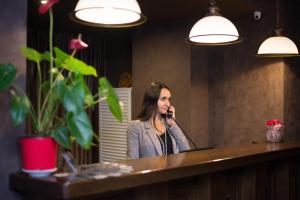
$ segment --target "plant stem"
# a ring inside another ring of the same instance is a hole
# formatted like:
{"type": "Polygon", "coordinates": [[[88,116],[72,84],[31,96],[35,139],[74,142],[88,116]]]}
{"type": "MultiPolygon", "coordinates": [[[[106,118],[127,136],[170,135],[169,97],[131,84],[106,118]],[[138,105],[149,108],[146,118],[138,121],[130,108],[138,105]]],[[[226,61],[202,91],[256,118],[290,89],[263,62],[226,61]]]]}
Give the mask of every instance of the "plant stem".
{"type": "Polygon", "coordinates": [[[49,10],[50,23],[49,21],[50,25],[49,34],[49,43],[50,59],[50,87],[52,87],[53,79],[52,68],[53,70],[53,15],[51,7],[49,10]]]}
{"type": "Polygon", "coordinates": [[[72,52],[71,57],[74,57],[77,51],[77,49],[74,49],[72,52]]]}
{"type": "MultiPolygon", "coordinates": [[[[103,97],[93,102],[93,104],[95,104],[105,100],[106,98],[107,97],[103,97]]],[[[88,106],[85,106],[85,110],[86,109],[90,106],[86,105],[88,106]]]]}
{"type": "Polygon", "coordinates": [[[101,95],[98,93],[94,95],[93,98],[97,98],[101,95]]]}
{"type": "MultiPolygon", "coordinates": [[[[50,87],[48,92],[45,98],[41,109],[41,113],[42,113],[41,115],[42,117],[45,110],[46,105],[49,97],[52,92],[53,89],[56,84],[56,83],[58,80],[59,75],[57,75],[57,76],[54,82],[50,87]]],[[[61,70],[58,74],[61,74],[63,70],[62,68],[61,70]]]]}
{"type": "Polygon", "coordinates": [[[37,63],[38,75],[38,98],[37,102],[38,100],[37,104],[38,102],[37,108],[38,122],[40,125],[41,121],[41,111],[40,113],[41,109],[41,86],[42,82],[41,73],[40,62],[37,63]]]}

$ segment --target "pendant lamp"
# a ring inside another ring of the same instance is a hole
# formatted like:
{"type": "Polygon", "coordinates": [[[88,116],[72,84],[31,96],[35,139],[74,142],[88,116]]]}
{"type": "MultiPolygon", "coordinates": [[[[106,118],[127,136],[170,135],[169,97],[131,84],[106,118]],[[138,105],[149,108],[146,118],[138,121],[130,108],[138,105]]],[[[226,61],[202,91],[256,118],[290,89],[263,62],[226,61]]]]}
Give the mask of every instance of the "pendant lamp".
{"type": "Polygon", "coordinates": [[[277,0],[276,3],[276,25],[275,32],[274,30],[275,35],[266,39],[260,46],[258,50],[257,56],[262,57],[286,57],[299,56],[299,55],[297,47],[293,41],[286,37],[282,34],[283,30],[280,26],[279,9],[279,1],[277,0]]]}
{"type": "Polygon", "coordinates": [[[142,13],[138,3],[136,0],[79,0],[76,6],[74,11],[69,15],[71,20],[84,25],[92,26],[96,27],[115,28],[130,27],[140,25],[146,21],[146,17],[142,13]]]}
{"type": "Polygon", "coordinates": [[[229,20],[220,15],[220,9],[216,5],[216,1],[210,0],[210,5],[208,8],[208,12],[205,17],[201,18],[192,28],[189,34],[189,38],[188,39],[191,44],[198,45],[224,45],[237,43],[241,41],[241,38],[234,24],[229,20]]]}

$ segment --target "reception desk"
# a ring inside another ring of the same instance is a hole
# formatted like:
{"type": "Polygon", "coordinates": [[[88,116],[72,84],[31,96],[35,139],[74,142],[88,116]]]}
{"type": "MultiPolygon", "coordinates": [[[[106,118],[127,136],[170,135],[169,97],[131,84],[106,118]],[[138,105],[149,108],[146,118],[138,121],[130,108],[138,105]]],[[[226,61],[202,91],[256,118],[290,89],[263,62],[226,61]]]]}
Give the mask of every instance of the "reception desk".
{"type": "Polygon", "coordinates": [[[285,199],[300,199],[300,142],[286,142],[274,144],[261,142],[263,143],[258,143],[233,147],[219,148],[178,154],[169,156],[145,158],[136,160],[128,160],[118,162],[133,166],[134,171],[119,177],[111,177],[99,180],[79,177],[68,177],[60,178],[53,176],[42,178],[33,178],[23,173],[10,174],[10,185],[12,189],[20,193],[26,199],[141,199],[154,200],[165,199],[219,199],[229,200],[238,199],[285,199]]]}

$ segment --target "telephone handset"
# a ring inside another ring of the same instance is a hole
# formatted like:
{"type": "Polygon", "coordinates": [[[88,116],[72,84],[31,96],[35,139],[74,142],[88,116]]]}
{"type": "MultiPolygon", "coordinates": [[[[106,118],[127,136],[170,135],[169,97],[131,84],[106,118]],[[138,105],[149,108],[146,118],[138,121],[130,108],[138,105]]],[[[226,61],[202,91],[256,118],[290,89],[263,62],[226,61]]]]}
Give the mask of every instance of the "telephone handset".
{"type": "Polygon", "coordinates": [[[166,117],[169,118],[173,118],[173,112],[169,110],[167,110],[167,112],[166,117]]]}

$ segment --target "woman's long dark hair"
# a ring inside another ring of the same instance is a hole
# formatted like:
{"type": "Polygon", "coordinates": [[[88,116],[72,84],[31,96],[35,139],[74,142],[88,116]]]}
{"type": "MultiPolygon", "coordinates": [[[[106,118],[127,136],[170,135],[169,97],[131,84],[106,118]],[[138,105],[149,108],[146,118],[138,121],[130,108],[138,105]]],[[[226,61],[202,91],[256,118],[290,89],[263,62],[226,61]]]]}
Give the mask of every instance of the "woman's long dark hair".
{"type": "Polygon", "coordinates": [[[158,82],[153,82],[149,85],[151,86],[146,90],[144,97],[142,106],[142,110],[138,116],[138,119],[142,121],[148,121],[157,111],[157,104],[160,94],[161,90],[164,88],[168,89],[170,91],[169,87],[166,84],[158,82]]]}

